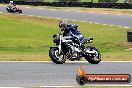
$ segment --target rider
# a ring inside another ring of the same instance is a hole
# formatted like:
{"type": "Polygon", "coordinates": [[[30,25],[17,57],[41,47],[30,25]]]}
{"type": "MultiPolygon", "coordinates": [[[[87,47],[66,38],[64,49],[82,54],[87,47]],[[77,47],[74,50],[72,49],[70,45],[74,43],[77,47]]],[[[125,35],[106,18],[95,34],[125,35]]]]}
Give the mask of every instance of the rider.
{"type": "Polygon", "coordinates": [[[9,7],[13,7],[14,6],[14,2],[12,1],[9,2],[9,7]]]}
{"type": "Polygon", "coordinates": [[[9,3],[9,8],[14,11],[16,11],[16,6],[15,8],[16,4],[13,3],[15,2],[11,1],[9,3]]]}
{"type": "Polygon", "coordinates": [[[59,23],[59,27],[61,28],[61,31],[64,31],[63,36],[70,36],[71,35],[79,40],[79,42],[83,42],[84,38],[85,39],[82,34],[81,34],[77,28],[78,28],[78,25],[76,24],[68,24],[66,20],[65,19],[59,23]]]}

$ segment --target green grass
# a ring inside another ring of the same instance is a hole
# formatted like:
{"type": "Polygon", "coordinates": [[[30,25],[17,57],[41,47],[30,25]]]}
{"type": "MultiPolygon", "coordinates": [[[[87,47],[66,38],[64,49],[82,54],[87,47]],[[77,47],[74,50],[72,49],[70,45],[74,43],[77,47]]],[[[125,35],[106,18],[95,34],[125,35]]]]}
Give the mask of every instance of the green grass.
{"type": "MultiPolygon", "coordinates": [[[[23,16],[12,14],[0,14],[0,60],[21,60],[19,61],[26,60],[40,60],[38,61],[46,60],[50,60],[49,56],[48,55],[49,48],[54,45],[52,41],[52,35],[58,33],[59,31],[59,29],[58,24],[60,20],[51,19],[45,18],[31,17],[27,16],[23,16]]],[[[85,37],[89,37],[90,36],[94,38],[94,40],[92,44],[89,44],[96,47],[101,51],[102,55],[102,60],[131,60],[132,56],[132,51],[127,51],[125,50],[131,47],[132,47],[132,45],[127,43],[127,39],[126,36],[127,30],[132,30],[132,29],[125,29],[120,27],[108,26],[101,25],[97,24],[86,23],[80,22],[76,22],[68,21],[72,23],[76,23],[79,25],[79,29],[81,32],[85,37]]]]}

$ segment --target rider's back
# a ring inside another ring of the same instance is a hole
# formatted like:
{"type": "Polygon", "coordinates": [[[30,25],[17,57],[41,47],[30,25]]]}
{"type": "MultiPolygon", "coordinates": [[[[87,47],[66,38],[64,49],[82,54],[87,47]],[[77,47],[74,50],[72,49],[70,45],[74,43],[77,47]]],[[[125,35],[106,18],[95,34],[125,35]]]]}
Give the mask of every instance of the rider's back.
{"type": "Polygon", "coordinates": [[[76,24],[70,24],[68,25],[67,26],[67,27],[64,31],[63,35],[66,36],[72,36],[76,38],[80,41],[81,41],[85,38],[83,36],[78,29],[78,25],[76,24]]]}

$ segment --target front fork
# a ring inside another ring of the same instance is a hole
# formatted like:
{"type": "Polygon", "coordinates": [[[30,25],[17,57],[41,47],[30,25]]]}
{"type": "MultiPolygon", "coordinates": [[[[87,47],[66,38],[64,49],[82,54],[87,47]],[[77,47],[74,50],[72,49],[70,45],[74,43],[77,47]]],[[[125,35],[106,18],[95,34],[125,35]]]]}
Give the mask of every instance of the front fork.
{"type": "Polygon", "coordinates": [[[62,43],[61,39],[61,35],[60,36],[59,48],[59,55],[61,52],[61,41],[62,43]]]}

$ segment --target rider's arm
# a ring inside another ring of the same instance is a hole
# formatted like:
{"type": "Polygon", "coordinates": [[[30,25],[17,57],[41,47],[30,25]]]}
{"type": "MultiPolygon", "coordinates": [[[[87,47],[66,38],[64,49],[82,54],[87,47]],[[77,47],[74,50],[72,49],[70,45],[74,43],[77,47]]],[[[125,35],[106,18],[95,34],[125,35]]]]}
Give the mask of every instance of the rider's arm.
{"type": "Polygon", "coordinates": [[[11,4],[12,3],[9,3],[9,7],[11,4]]]}

